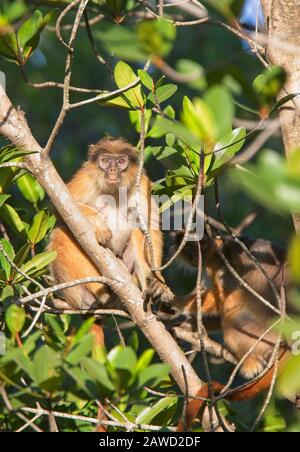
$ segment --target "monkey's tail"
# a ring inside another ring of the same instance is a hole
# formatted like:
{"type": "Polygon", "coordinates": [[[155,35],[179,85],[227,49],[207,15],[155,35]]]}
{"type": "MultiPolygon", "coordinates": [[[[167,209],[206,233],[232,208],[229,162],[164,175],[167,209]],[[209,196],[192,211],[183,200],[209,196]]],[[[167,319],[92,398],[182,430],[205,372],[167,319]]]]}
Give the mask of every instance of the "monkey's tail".
{"type": "MultiPolygon", "coordinates": [[[[225,386],[220,383],[213,381],[210,386],[206,384],[200,389],[196,395],[200,399],[192,399],[188,404],[186,412],[185,419],[181,419],[177,427],[177,432],[188,431],[201,409],[202,413],[210,396],[210,387],[215,395],[219,395],[225,386]]],[[[240,388],[231,391],[226,397],[227,400],[234,401],[241,401],[248,400],[256,396],[261,392],[268,389],[270,386],[273,378],[274,370],[274,364],[259,380],[251,382],[240,388]]],[[[287,355],[287,351],[284,351],[279,359],[279,366],[282,367],[284,359],[287,355]]]]}

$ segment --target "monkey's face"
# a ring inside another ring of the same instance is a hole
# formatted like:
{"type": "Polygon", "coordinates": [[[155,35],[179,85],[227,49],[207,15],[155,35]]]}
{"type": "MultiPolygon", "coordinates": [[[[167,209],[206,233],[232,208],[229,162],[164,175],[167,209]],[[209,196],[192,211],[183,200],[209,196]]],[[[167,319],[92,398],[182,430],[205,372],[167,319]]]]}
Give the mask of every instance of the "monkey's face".
{"type": "Polygon", "coordinates": [[[129,164],[129,156],[125,154],[103,154],[105,153],[99,155],[98,162],[99,169],[104,172],[104,177],[106,182],[110,188],[117,188],[121,184],[123,176],[126,172],[128,168],[129,164]]]}

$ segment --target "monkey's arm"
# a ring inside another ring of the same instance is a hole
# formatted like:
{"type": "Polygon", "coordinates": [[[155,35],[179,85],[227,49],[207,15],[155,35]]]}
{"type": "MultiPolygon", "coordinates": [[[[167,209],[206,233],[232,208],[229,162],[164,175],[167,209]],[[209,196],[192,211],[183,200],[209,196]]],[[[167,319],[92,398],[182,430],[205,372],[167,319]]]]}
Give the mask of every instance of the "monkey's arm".
{"type": "Polygon", "coordinates": [[[103,246],[107,246],[108,242],[112,239],[112,235],[111,231],[104,220],[101,216],[97,209],[87,205],[79,202],[79,206],[83,214],[87,217],[94,227],[96,238],[99,244],[103,246]]]}

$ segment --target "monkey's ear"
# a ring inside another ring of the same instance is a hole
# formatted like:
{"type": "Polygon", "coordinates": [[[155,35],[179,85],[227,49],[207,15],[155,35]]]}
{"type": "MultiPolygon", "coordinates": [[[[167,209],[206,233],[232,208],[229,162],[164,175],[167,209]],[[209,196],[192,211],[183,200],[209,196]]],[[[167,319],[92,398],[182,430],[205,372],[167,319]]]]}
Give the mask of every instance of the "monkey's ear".
{"type": "Polygon", "coordinates": [[[90,144],[88,147],[88,159],[92,161],[95,161],[97,159],[98,155],[97,150],[97,146],[94,144],[90,144]]]}

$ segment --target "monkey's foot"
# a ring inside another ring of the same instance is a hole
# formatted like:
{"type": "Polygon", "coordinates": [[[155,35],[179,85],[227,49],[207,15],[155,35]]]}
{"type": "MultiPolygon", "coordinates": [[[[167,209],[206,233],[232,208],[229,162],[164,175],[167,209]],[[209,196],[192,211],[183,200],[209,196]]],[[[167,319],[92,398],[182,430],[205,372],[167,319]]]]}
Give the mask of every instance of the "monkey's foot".
{"type": "Polygon", "coordinates": [[[247,379],[252,379],[262,373],[265,367],[263,363],[261,362],[256,358],[255,357],[249,356],[245,361],[243,365],[240,370],[240,373],[247,379]]]}
{"type": "Polygon", "coordinates": [[[148,279],[148,285],[147,289],[143,292],[143,297],[145,300],[151,297],[155,300],[159,299],[161,301],[165,303],[171,303],[174,299],[174,295],[170,288],[163,282],[158,279],[158,278],[154,276],[150,276],[148,279]]]}

